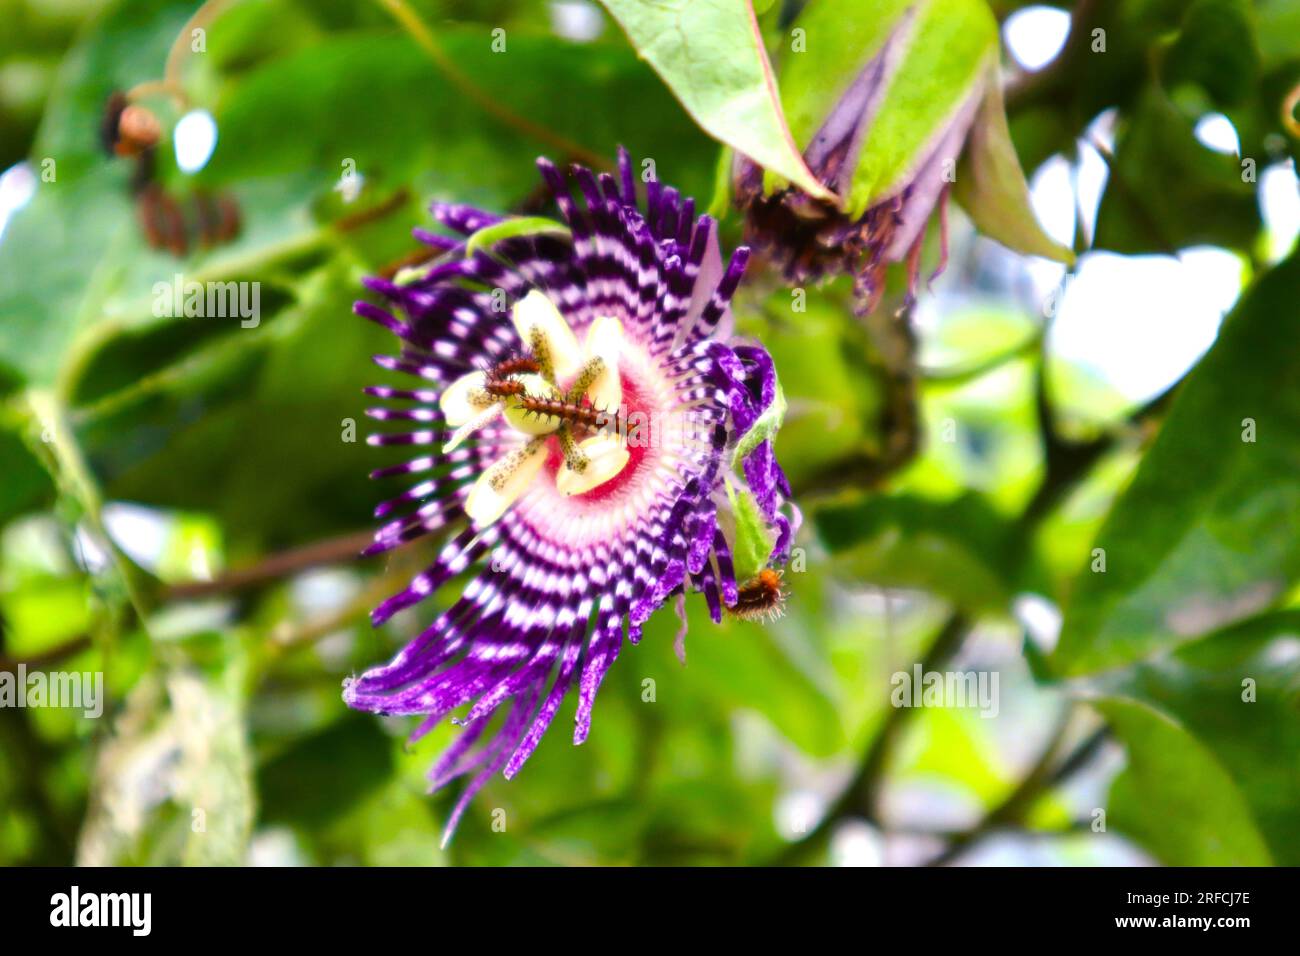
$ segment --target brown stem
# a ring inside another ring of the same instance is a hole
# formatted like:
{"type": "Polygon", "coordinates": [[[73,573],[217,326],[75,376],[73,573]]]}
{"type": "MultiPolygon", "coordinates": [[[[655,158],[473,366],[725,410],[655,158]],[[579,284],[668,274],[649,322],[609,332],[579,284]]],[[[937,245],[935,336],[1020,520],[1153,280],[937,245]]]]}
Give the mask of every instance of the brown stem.
{"type": "Polygon", "coordinates": [[[1052,767],[1056,762],[1068,728],[1071,708],[1067,706],[1039,757],[1014,789],[970,830],[956,834],[945,849],[925,864],[929,866],[939,866],[949,863],[991,831],[1020,821],[1037,800],[1050,776],[1052,767]]]}
{"type": "Polygon", "coordinates": [[[41,669],[60,662],[89,648],[93,642],[88,635],[80,635],[36,654],[20,659],[0,655],[0,672],[15,673],[20,664],[29,670],[41,669]]]}
{"type": "Polygon", "coordinates": [[[1023,536],[1028,536],[1043,518],[1052,512],[1099,460],[1118,446],[1123,438],[1135,429],[1145,428],[1168,408],[1178,387],[1178,382],[1130,414],[1123,427],[1085,441],[1074,441],[1061,434],[1049,392],[1046,371],[1040,361],[1035,388],[1035,401],[1038,413],[1040,433],[1044,448],[1044,477],[1019,519],[1019,530],[1023,536]]]}
{"type": "MultiPolygon", "coordinates": [[[[384,218],[398,211],[408,203],[411,197],[409,190],[404,187],[397,190],[393,195],[373,206],[350,213],[340,218],[333,223],[334,228],[341,232],[349,232],[384,218]]],[[[424,254],[427,259],[430,251],[426,249],[424,254]]]]}
{"type": "Polygon", "coordinates": [[[917,341],[911,325],[911,309],[904,308],[896,311],[880,309],[865,318],[872,345],[873,361],[884,395],[878,426],[882,444],[879,450],[857,452],[835,461],[800,481],[796,492],[802,496],[836,492],[847,486],[873,488],[909,463],[921,448],[921,426],[918,405],[918,388],[917,341]]]}
{"type": "MultiPolygon", "coordinates": [[[[873,822],[879,821],[878,806],[879,796],[891,758],[913,709],[905,707],[892,707],[885,714],[880,727],[873,737],[859,764],[857,771],[836,802],[813,829],[800,840],[789,845],[771,861],[771,865],[792,865],[826,839],[836,824],[848,817],[859,816],[873,822]]],[[[954,613],[946,621],[920,663],[923,672],[938,670],[959,648],[967,632],[968,620],[960,613],[954,613]]]]}
{"type": "Polygon", "coordinates": [[[236,591],[258,586],[302,570],[322,565],[354,560],[372,540],[372,531],[358,531],[267,556],[255,565],[225,573],[210,581],[186,582],[165,587],[161,593],[161,601],[188,600],[236,591]]]}
{"type": "Polygon", "coordinates": [[[1067,708],[1039,758],[1012,792],[1000,803],[991,810],[971,829],[950,835],[947,847],[924,865],[939,866],[950,864],[980,841],[997,830],[1021,823],[1043,795],[1089,763],[1109,734],[1108,728],[1103,727],[1092,735],[1067,757],[1058,763],[1072,712],[1067,708]]]}

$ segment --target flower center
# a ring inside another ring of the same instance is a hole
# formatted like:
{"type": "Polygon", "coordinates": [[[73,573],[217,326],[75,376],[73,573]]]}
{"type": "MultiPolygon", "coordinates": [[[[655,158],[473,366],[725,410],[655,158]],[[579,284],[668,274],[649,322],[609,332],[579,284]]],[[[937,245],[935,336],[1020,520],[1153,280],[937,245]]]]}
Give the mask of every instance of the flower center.
{"type": "MultiPolygon", "coordinates": [[[[618,494],[637,472],[640,464],[646,455],[648,443],[642,434],[643,422],[649,422],[653,410],[633,378],[621,374],[623,398],[614,432],[627,452],[628,457],[621,467],[607,478],[584,491],[572,493],[569,497],[589,503],[610,499],[618,494]]],[[[562,446],[557,437],[548,438],[548,455],[544,469],[559,488],[558,476],[566,461],[562,446]]]]}
{"type": "Polygon", "coordinates": [[[513,322],[529,353],[504,361],[488,371],[469,373],[451,384],[438,399],[448,425],[456,429],[443,448],[449,452],[474,433],[503,417],[507,426],[525,439],[484,470],[466,500],[464,509],[477,527],[484,527],[497,520],[529,486],[543,466],[556,489],[564,496],[588,496],[625,472],[633,457],[627,446],[627,425],[620,360],[623,349],[623,326],[616,318],[602,317],[591,323],[581,348],[572,329],[546,296],[535,290],[514,306],[513,322]]]}

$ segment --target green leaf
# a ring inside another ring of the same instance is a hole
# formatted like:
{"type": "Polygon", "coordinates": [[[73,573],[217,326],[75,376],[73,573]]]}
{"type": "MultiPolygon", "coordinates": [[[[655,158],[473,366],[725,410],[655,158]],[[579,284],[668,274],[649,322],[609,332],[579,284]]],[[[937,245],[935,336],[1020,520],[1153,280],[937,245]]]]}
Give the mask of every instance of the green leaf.
{"type": "Polygon", "coordinates": [[[308,274],[300,284],[299,299],[273,316],[264,315],[258,328],[229,332],[229,349],[219,339],[181,365],[182,374],[158,382],[158,390],[94,419],[80,434],[109,497],[210,514],[219,521],[232,551],[266,547],[268,541],[293,541],[349,531],[364,525],[377,492],[365,473],[395,458],[366,446],[361,389],[375,378],[364,357],[387,349],[390,340],[384,329],[349,314],[355,275],[337,258],[308,274]],[[132,443],[121,442],[122,434],[137,436],[132,443]],[[280,475],[276,482],[266,482],[268,472],[280,475]]]}
{"type": "Polygon", "coordinates": [[[1300,610],[1263,615],[1187,646],[1170,658],[1125,670],[1115,680],[1099,681],[1110,692],[1140,700],[1176,720],[1227,770],[1243,795],[1278,864],[1300,865],[1300,721],[1295,720],[1300,700],[1300,663],[1293,653],[1300,635],[1300,610]]]}
{"type": "MultiPolygon", "coordinates": [[[[90,30],[62,72],[33,154],[56,159],[57,179],[41,183],[32,202],[14,216],[0,245],[0,382],[50,384],[60,375],[74,380],[85,355],[118,333],[163,322],[151,313],[153,284],[181,273],[188,282],[230,278],[266,281],[273,266],[326,245],[331,232],[319,222],[348,159],[368,184],[358,205],[374,205],[404,189],[505,210],[537,187],[536,146],[502,148],[517,134],[467,98],[450,94],[451,85],[405,35],[337,34],[255,66],[221,84],[219,93],[198,104],[212,109],[218,125],[218,144],[211,161],[192,182],[228,191],[242,209],[242,234],[232,243],[179,259],[150,250],[141,238],[129,191],[130,163],[101,155],[94,140],[108,91],[152,78],[193,5],[163,0],[113,6],[90,30]],[[283,136],[285,129],[311,130],[311,136],[283,136]]],[[[550,37],[512,36],[509,57],[493,54],[476,28],[447,29],[440,39],[452,61],[494,99],[598,153],[612,156],[619,142],[644,154],[669,141],[673,153],[658,157],[659,173],[686,191],[707,190],[714,147],[622,44],[572,45],[550,37]],[[520,75],[547,76],[547,84],[519,84],[520,75]]],[[[390,219],[391,259],[410,249],[409,226],[427,218],[414,202],[390,219]]],[[[191,180],[176,175],[167,143],[158,153],[159,172],[180,201],[188,201],[191,180]]]]}
{"type": "Polygon", "coordinates": [[[648,61],[704,131],[759,164],[793,182],[810,195],[828,199],[832,196],[806,167],[782,113],[771,69],[749,0],[603,0],[606,7],[622,27],[639,56],[648,61]]]}
{"type": "Polygon", "coordinates": [[[969,136],[954,188],[954,196],[971,218],[979,232],[1018,252],[1073,263],[1074,255],[1071,250],[1055,241],[1044,232],[1031,208],[1028,185],[1010,134],[1000,83],[994,80],[989,83],[969,136]]]}
{"type": "Polygon", "coordinates": [[[1132,837],[1167,864],[1189,866],[1235,866],[1268,865],[1272,860],[1241,792],[1225,768],[1179,723],[1142,702],[1116,697],[1095,704],[1126,748],[1129,764],[1112,785],[1106,825],[1132,837]]]}
{"type": "Polygon", "coordinates": [[[16,430],[0,423],[0,460],[5,461],[4,480],[0,482],[0,527],[12,518],[52,496],[52,485],[47,474],[33,454],[29,450],[16,430]]]}
{"type": "Polygon", "coordinates": [[[1289,0],[1262,0],[1257,5],[1258,28],[1257,38],[1263,63],[1267,68],[1300,60],[1300,7],[1289,0]]]}
{"type": "MultiPolygon", "coordinates": [[[[802,655],[817,617],[802,605],[801,591],[813,587],[801,574],[786,582],[794,592],[787,617],[768,624],[739,620],[727,615],[721,628],[710,621],[702,599],[694,595],[688,602],[691,629],[686,639],[686,666],[682,668],[672,649],[677,620],[666,608],[649,621],[643,643],[647,659],[637,658],[632,675],[639,681],[642,674],[655,676],[661,701],[653,706],[676,705],[669,722],[688,712],[692,722],[705,716],[726,726],[741,710],[760,715],[805,754],[832,756],[847,744],[845,721],[834,694],[834,684],[808,664],[812,655],[802,655]]],[[[671,732],[684,741],[700,730],[677,725],[671,732]]],[[[710,744],[716,747],[734,746],[725,734],[704,733],[706,737],[722,737],[710,744]]]]}
{"type": "Polygon", "coordinates": [[[348,713],[324,730],[298,740],[258,769],[257,780],[263,803],[262,819],[268,822],[298,821],[312,826],[320,826],[347,812],[373,792],[386,786],[392,780],[394,768],[393,741],[384,734],[376,720],[369,715],[348,713]]]}
{"type": "Polygon", "coordinates": [[[1290,350],[1279,345],[1300,339],[1300,313],[1294,308],[1300,283],[1300,256],[1294,256],[1264,276],[1225,321],[1217,343],[1185,382],[1161,431],[1129,488],[1117,501],[1095,544],[1104,551],[1105,573],[1082,569],[1066,611],[1061,639],[1052,661],[1059,674],[1079,675],[1122,665],[1186,642],[1271,607],[1300,573],[1300,368],[1290,350]]]}
{"type": "Polygon", "coordinates": [[[1241,160],[1212,151],[1196,140],[1193,123],[1161,90],[1153,86],[1145,91],[1132,112],[1125,117],[1110,166],[1110,177],[1098,211],[1095,246],[1124,254],[1168,253],[1199,244],[1210,244],[1249,251],[1260,229],[1260,214],[1253,184],[1244,182],[1241,160]]]}
{"type": "Polygon", "coordinates": [[[138,236],[128,196],[128,164],[107,159],[99,146],[97,133],[109,93],[148,79],[149,69],[162,64],[171,42],[194,7],[178,0],[143,0],[109,6],[74,47],[61,68],[33,146],[32,161],[40,182],[30,205],[16,213],[0,245],[0,380],[9,372],[18,380],[50,385],[78,329],[99,320],[99,300],[119,284],[123,275],[134,270],[145,249],[138,236]]]}
{"type": "Polygon", "coordinates": [[[767,566],[776,538],[752,493],[743,488],[736,488],[728,481],[726,489],[736,523],[733,551],[733,564],[736,581],[742,584],[750,580],[767,566]]]}
{"type": "Polygon", "coordinates": [[[95,289],[125,269],[126,250],[141,251],[131,240],[131,212],[122,178],[109,173],[41,185],[29,206],[15,216],[0,244],[0,370],[9,370],[19,381],[52,385],[79,328],[96,320],[95,289]]]}
{"type": "Polygon", "coordinates": [[[921,588],[943,595],[965,608],[998,610],[1006,607],[1011,590],[999,571],[1009,566],[1009,532],[985,499],[972,493],[944,503],[910,495],[872,496],[858,501],[821,507],[813,517],[821,541],[834,555],[837,570],[847,577],[889,587],[921,588]]]}
{"type": "Polygon", "coordinates": [[[1170,88],[1182,82],[1194,82],[1203,87],[1219,107],[1238,105],[1250,95],[1259,76],[1260,56],[1256,39],[1253,10],[1248,0],[1195,0],[1188,6],[1178,38],[1168,53],[1163,70],[1163,79],[1170,88]]]}

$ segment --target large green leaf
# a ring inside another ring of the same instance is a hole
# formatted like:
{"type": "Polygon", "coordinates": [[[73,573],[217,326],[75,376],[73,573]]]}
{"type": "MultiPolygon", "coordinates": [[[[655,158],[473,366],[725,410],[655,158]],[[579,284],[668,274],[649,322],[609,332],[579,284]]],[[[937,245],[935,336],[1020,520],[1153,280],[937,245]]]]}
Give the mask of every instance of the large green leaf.
{"type": "Polygon", "coordinates": [[[1110,177],[1098,213],[1094,246],[1126,254],[1169,253],[1202,243],[1249,250],[1261,226],[1254,184],[1246,181],[1241,160],[1209,150],[1195,138],[1193,119],[1186,116],[1162,90],[1151,85],[1124,120],[1110,165],[1110,177]]]}
{"type": "Polygon", "coordinates": [[[1300,575],[1300,367],[1286,344],[1300,339],[1300,314],[1295,305],[1300,279],[1300,256],[1294,256],[1260,279],[1226,320],[1217,343],[1185,383],[1158,438],[1143,461],[1132,484],[1116,503],[1095,545],[1104,550],[1105,571],[1096,558],[1080,573],[1066,611],[1062,636],[1052,661],[1061,674],[1083,674],[1128,663],[1203,635],[1271,606],[1300,575]]]}
{"type": "MultiPolygon", "coordinates": [[[[158,387],[116,407],[109,400],[106,413],[92,416],[80,432],[90,460],[110,497],[209,512],[227,528],[228,539],[235,548],[264,547],[267,541],[297,541],[365,526],[377,491],[365,474],[392,457],[363,443],[367,430],[361,389],[377,375],[366,357],[389,347],[386,331],[351,314],[349,304],[354,295],[351,271],[335,260],[308,275],[300,284],[298,300],[276,314],[265,316],[257,329],[237,330],[201,349],[179,365],[180,375],[163,377],[158,387]],[[269,472],[280,476],[272,483],[265,479],[269,472]]],[[[115,349],[107,357],[124,355],[115,349]]]]}
{"type": "Polygon", "coordinates": [[[1285,865],[1300,865],[1300,721],[1296,720],[1300,697],[1300,662],[1293,652],[1300,634],[1300,610],[1265,615],[1189,645],[1171,658],[1133,668],[1112,684],[1116,690],[1150,705],[1177,721],[1227,770],[1241,792],[1277,863],[1285,865]]]}
{"type": "Polygon", "coordinates": [[[0,379],[8,373],[18,381],[52,382],[76,331],[99,320],[100,300],[146,250],[138,238],[127,192],[128,168],[103,156],[98,141],[102,112],[109,93],[150,78],[149,70],[161,66],[169,46],[193,6],[176,0],[145,0],[113,6],[104,14],[64,61],[33,148],[32,161],[40,182],[31,204],[14,216],[0,245],[0,379]]]}
{"type": "MultiPolygon", "coordinates": [[[[286,258],[320,247],[332,237],[322,222],[378,204],[403,189],[505,210],[525,199],[539,184],[533,160],[541,148],[460,94],[407,36],[389,32],[334,35],[226,78],[212,78],[201,104],[213,110],[219,139],[212,161],[193,181],[229,192],[241,207],[242,234],[232,243],[177,259],[148,249],[141,236],[128,190],[129,164],[103,156],[95,145],[101,109],[110,90],[144,80],[164,62],[167,46],[184,20],[185,4],[151,1],[114,7],[92,30],[65,68],[34,153],[56,159],[57,180],[41,184],[31,205],[15,216],[0,247],[0,380],[49,384],[57,374],[76,375],[84,347],[92,350],[120,332],[174,321],[152,315],[154,284],[180,273],[187,282],[219,279],[262,280],[286,258]],[[349,160],[368,186],[354,209],[329,204],[349,160]],[[284,136],[287,129],[310,129],[311,136],[284,136]]],[[[447,55],[486,95],[611,161],[617,144],[657,159],[659,176],[692,193],[707,187],[713,147],[622,44],[574,45],[552,37],[512,36],[508,55],[494,54],[476,29],[458,27],[439,34],[447,55]],[[546,83],[520,84],[519,76],[546,76],[546,83]],[[672,155],[661,155],[659,144],[673,143],[672,155]]],[[[409,226],[428,219],[416,201],[366,234],[369,250],[391,247],[389,260],[410,250],[409,226]],[[391,226],[379,242],[373,230],[391,226]]],[[[157,166],[177,198],[185,201],[192,184],[176,175],[165,142],[157,166]]]]}
{"type": "Polygon", "coordinates": [[[605,5],[622,27],[641,57],[651,64],[689,112],[706,132],[773,172],[778,173],[812,195],[829,198],[830,194],[806,167],[782,113],[772,72],[749,0],[604,0],[605,5]]]}
{"type": "Polygon", "coordinates": [[[1167,864],[1187,866],[1266,865],[1272,860],[1242,794],[1226,769],[1186,729],[1167,716],[1139,701],[1114,698],[1096,704],[1126,748],[1129,764],[1112,785],[1106,825],[1132,837],[1167,864]]]}

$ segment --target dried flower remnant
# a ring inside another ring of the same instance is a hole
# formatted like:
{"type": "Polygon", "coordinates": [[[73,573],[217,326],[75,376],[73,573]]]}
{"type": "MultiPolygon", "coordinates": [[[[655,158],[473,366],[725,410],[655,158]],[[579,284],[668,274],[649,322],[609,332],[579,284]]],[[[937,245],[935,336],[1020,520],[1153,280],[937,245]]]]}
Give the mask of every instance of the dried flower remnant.
{"type": "Polygon", "coordinates": [[[1029,210],[1027,188],[1009,138],[999,84],[997,26],[984,0],[867,0],[866,4],[826,0],[807,6],[796,25],[805,38],[805,51],[786,56],[780,76],[783,103],[807,166],[834,198],[814,197],[738,154],[732,167],[733,200],[745,213],[747,240],[772,260],[789,282],[801,285],[839,274],[853,275],[860,312],[872,312],[884,292],[886,267],[895,262],[906,264],[909,296],[917,291],[923,241],[936,213],[941,234],[938,273],[947,261],[947,203],[954,193],[984,233],[1020,251],[1067,260],[1071,254],[1044,235],[1029,210]]]}

